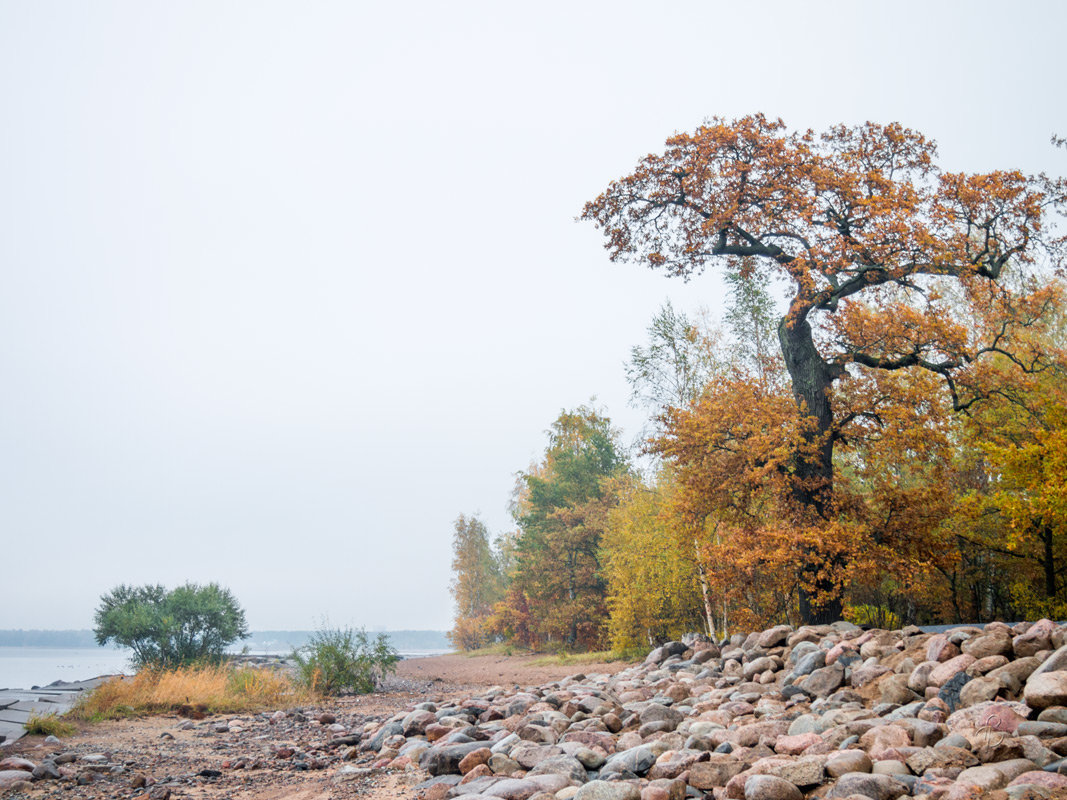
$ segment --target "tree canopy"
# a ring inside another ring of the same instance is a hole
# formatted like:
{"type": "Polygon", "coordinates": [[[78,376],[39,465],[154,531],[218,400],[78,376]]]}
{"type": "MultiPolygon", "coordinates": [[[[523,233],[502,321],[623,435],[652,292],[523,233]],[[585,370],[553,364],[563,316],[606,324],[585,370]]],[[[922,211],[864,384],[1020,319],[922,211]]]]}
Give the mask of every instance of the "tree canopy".
{"type": "Polygon", "coordinates": [[[753,419],[723,424],[711,440],[728,451],[770,423],[787,432],[765,455],[748,453],[753,468],[777,476],[779,519],[800,536],[800,613],[807,622],[839,618],[847,535],[832,543],[829,533],[838,523],[843,499],[835,493],[835,446],[882,426],[891,407],[916,400],[903,387],[926,391],[927,383],[917,378],[886,382],[875,373],[922,372],[937,378],[952,409],[960,411],[997,392],[1002,361],[1034,373],[1051,363],[1038,338],[1024,332],[1042,322],[1059,297],[1040,270],[1060,259],[1064,241],[1047,234],[1047,212],[1067,196],[1066,182],[1010,170],[970,175],[939,170],[934,143],[899,124],[836,126],[822,134],[789,132],[783,122],[756,115],[730,122],[715,118],[694,132],[671,136],[663,153],[645,156],[633,171],[585,206],[583,216],[603,230],[611,260],[633,260],[686,279],[711,265],[740,269],[743,259],[753,259],[790,287],[787,307],[777,323],[778,344],[790,381],[794,418],[753,426],[753,419]]]}
{"type": "Polygon", "coordinates": [[[213,582],[205,585],[187,583],[169,591],[162,585],[129,586],[124,584],[103,595],[94,616],[94,633],[98,645],[112,642],[133,649],[133,661],[137,666],[172,667],[222,658],[225,647],[247,636],[248,630],[244,611],[230,591],[213,582]]]}
{"type": "Polygon", "coordinates": [[[779,121],[756,115],[732,121],[713,119],[692,133],[679,133],[585,207],[583,216],[603,231],[611,260],[639,262],[685,280],[716,267],[727,292],[719,321],[663,305],[625,365],[633,405],[646,409],[640,469],[630,468],[604,413],[586,406],[560,415],[552,427],[543,459],[520,474],[512,512],[518,527],[491,553],[486,530],[467,540],[471,556],[455,564],[497,563],[500,596],[478,633],[533,647],[645,647],[696,629],[715,637],[779,623],[821,623],[843,618],[876,625],[1060,617],[1067,611],[1067,338],[1065,247],[1054,218],[1067,210],[1067,181],[1009,170],[967,175],[940,169],[934,142],[898,124],[836,126],[821,134],[790,131],[779,121]]]}

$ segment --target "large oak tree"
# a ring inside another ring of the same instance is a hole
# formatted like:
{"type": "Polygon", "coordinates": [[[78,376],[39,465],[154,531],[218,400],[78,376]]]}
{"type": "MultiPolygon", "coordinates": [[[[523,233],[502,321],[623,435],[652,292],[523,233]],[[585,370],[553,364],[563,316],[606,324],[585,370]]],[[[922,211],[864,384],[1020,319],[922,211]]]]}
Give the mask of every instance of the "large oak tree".
{"type": "Polygon", "coordinates": [[[1037,369],[1043,356],[1017,333],[1041,318],[1052,301],[1043,286],[1039,270],[1057,259],[1060,244],[1046,232],[1047,209],[1065,199],[1066,183],[1012,171],[971,174],[944,172],[935,165],[935,144],[900,124],[837,126],[822,134],[789,132],[781,121],[755,115],[732,121],[714,119],[693,132],[671,136],[663,153],[644,156],[633,171],[586,205],[582,215],[603,230],[611,260],[633,260],[685,279],[714,264],[736,269],[751,258],[787,287],[787,307],[778,324],[778,338],[798,416],[791,456],[778,464],[794,511],[793,526],[810,531],[801,568],[800,614],[806,622],[826,622],[841,615],[841,594],[826,563],[839,556],[821,550],[817,530],[836,521],[834,445],[849,435],[850,424],[879,425],[880,409],[837,402],[837,386],[847,379],[870,382],[872,372],[922,371],[940,379],[951,407],[961,412],[996,390],[991,363],[1009,361],[1024,369],[1037,369]]]}

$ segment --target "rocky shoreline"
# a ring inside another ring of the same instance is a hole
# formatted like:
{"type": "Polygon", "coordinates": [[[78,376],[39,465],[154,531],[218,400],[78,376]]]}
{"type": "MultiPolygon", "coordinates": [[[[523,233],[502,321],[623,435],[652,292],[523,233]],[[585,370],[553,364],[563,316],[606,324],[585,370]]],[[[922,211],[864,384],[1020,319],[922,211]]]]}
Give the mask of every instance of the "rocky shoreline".
{"type": "MultiPolygon", "coordinates": [[[[695,636],[657,648],[643,663],[547,680],[523,688],[503,678],[497,686],[460,687],[432,674],[435,659],[426,659],[390,693],[339,700],[321,708],[202,720],[155,719],[95,726],[94,739],[64,753],[20,754],[28,764],[0,764],[0,783],[17,797],[273,798],[405,797],[429,800],[681,800],[686,797],[743,800],[931,798],[937,800],[1067,798],[1067,627],[1045,621],[957,628],[944,632],[862,630],[847,623],[797,629],[781,626],[717,644],[695,636]],[[85,752],[101,742],[113,745],[105,752],[85,752]]],[[[481,680],[490,678],[506,666],[492,663],[481,680]]]]}
{"type": "Polygon", "coordinates": [[[432,776],[417,787],[424,798],[498,797],[504,800],[678,800],[686,796],[756,800],[799,800],[804,797],[891,800],[903,796],[961,800],[972,797],[1028,798],[1067,795],[1067,682],[1067,629],[1043,619],[1033,624],[963,627],[933,635],[912,627],[899,631],[864,631],[847,623],[797,629],[784,626],[735,638],[722,646],[696,638],[659,647],[643,663],[612,676],[582,675],[520,693],[499,688],[454,705],[417,707],[369,734],[362,748],[378,754],[378,768],[417,763],[432,776]]]}

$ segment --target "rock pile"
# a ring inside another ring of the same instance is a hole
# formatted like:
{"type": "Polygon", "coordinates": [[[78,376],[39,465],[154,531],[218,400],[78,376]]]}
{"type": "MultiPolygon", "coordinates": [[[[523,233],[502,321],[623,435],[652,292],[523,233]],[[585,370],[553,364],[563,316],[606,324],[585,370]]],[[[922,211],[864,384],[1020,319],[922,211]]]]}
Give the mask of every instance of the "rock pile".
{"type": "Polygon", "coordinates": [[[553,684],[522,689],[498,687],[461,700],[416,704],[382,722],[368,723],[356,748],[371,759],[369,769],[423,769],[431,776],[415,788],[424,800],[681,800],[686,797],[743,800],[793,800],[819,798],[891,800],[901,797],[941,799],[1067,797],[1067,627],[1043,620],[1011,626],[998,623],[929,635],[914,627],[896,631],[864,630],[848,623],[796,629],[781,626],[718,644],[695,636],[657,648],[644,662],[612,676],[578,674],[553,684]]]}

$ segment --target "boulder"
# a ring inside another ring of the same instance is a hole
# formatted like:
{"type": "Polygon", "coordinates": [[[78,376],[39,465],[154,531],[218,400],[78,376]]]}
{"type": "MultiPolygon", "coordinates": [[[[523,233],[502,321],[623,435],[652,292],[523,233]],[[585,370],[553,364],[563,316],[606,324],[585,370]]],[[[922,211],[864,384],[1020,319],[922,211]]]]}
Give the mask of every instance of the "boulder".
{"type": "Polygon", "coordinates": [[[1054,706],[1061,706],[1067,704],[1067,671],[1058,670],[1045,672],[1035,671],[1026,682],[1024,690],[1024,698],[1027,705],[1035,709],[1042,709],[1054,706]]]}
{"type": "Polygon", "coordinates": [[[803,796],[800,790],[795,785],[784,779],[769,775],[752,775],[746,781],[744,787],[744,800],[803,800],[803,796]]]}
{"type": "Polygon", "coordinates": [[[926,661],[939,662],[943,662],[960,655],[960,650],[951,642],[946,634],[940,633],[933,636],[928,640],[925,653],[926,661]]]}
{"type": "Polygon", "coordinates": [[[477,766],[487,764],[493,754],[489,748],[483,746],[465,754],[458,763],[458,770],[461,774],[466,775],[477,766]]]}
{"type": "Polygon", "coordinates": [[[633,784],[621,781],[613,781],[593,780],[580,787],[571,800],[641,800],[641,791],[633,784]]]}
{"type": "Polygon", "coordinates": [[[1056,671],[1067,670],[1067,645],[1060,647],[1050,655],[1036,667],[1030,675],[1056,671]]]}
{"type": "Polygon", "coordinates": [[[815,670],[798,683],[799,688],[809,695],[818,698],[827,697],[843,685],[845,678],[845,670],[841,665],[833,664],[815,670]]]}
{"type": "Polygon", "coordinates": [[[8,770],[0,770],[0,790],[7,789],[24,782],[28,785],[31,777],[31,773],[21,769],[8,770]]]}
{"type": "Polygon", "coordinates": [[[872,769],[872,761],[868,755],[861,750],[854,750],[850,749],[841,751],[830,756],[825,763],[826,773],[832,778],[838,778],[849,773],[869,773],[872,769]]]}
{"type": "Polygon", "coordinates": [[[430,747],[420,759],[420,766],[433,776],[460,773],[460,763],[464,757],[473,752],[485,748],[485,742],[474,742],[430,747]]]}
{"type": "Polygon", "coordinates": [[[960,689],[958,697],[958,706],[963,707],[975,705],[976,703],[993,700],[1002,688],[1001,684],[997,680],[987,677],[978,677],[969,681],[960,689]]]}
{"type": "Polygon", "coordinates": [[[528,772],[527,777],[550,774],[562,776],[575,783],[583,783],[587,780],[586,767],[574,757],[565,754],[546,758],[528,772]]]}
{"type": "Polygon", "coordinates": [[[649,745],[640,745],[612,755],[605,763],[601,769],[601,774],[617,772],[628,772],[634,775],[643,775],[652,767],[656,760],[656,755],[649,745]]]}
{"type": "Polygon", "coordinates": [[[891,776],[862,773],[849,773],[840,777],[828,794],[827,798],[848,798],[853,795],[857,795],[874,800],[894,800],[909,793],[907,784],[891,776]]]}
{"type": "Polygon", "coordinates": [[[1009,782],[1008,786],[1032,785],[1039,786],[1050,790],[1061,789],[1067,789],[1067,775],[1056,774],[1039,770],[1037,771],[1031,771],[1022,773],[1009,782]]]}
{"type": "Polygon", "coordinates": [[[1052,638],[1057,626],[1050,619],[1042,619],[1035,623],[1024,633],[1015,637],[1012,641],[1013,650],[1016,657],[1022,657],[1033,656],[1040,651],[1052,649],[1052,638]]]}
{"type": "Polygon", "coordinates": [[[938,666],[940,662],[929,660],[919,664],[913,669],[908,677],[907,684],[909,689],[921,695],[925,690],[929,684],[929,679],[930,673],[938,666]]]}
{"type": "Polygon", "coordinates": [[[1012,638],[1005,632],[993,631],[968,639],[961,644],[962,653],[972,655],[976,660],[996,655],[1005,656],[1013,654],[1013,645],[1012,638]]]}
{"type": "Polygon", "coordinates": [[[779,625],[764,631],[760,635],[757,641],[757,646],[761,648],[767,649],[779,646],[785,644],[790,635],[793,631],[792,627],[788,625],[779,625]]]}
{"type": "Polygon", "coordinates": [[[977,660],[974,656],[967,654],[963,654],[943,662],[930,671],[927,682],[929,686],[933,686],[940,687],[959,672],[965,672],[966,669],[977,660]]]}
{"type": "Polygon", "coordinates": [[[702,791],[709,791],[715,788],[725,786],[729,780],[743,771],[746,767],[745,762],[724,756],[722,759],[695,763],[690,767],[688,784],[702,791]]]}

